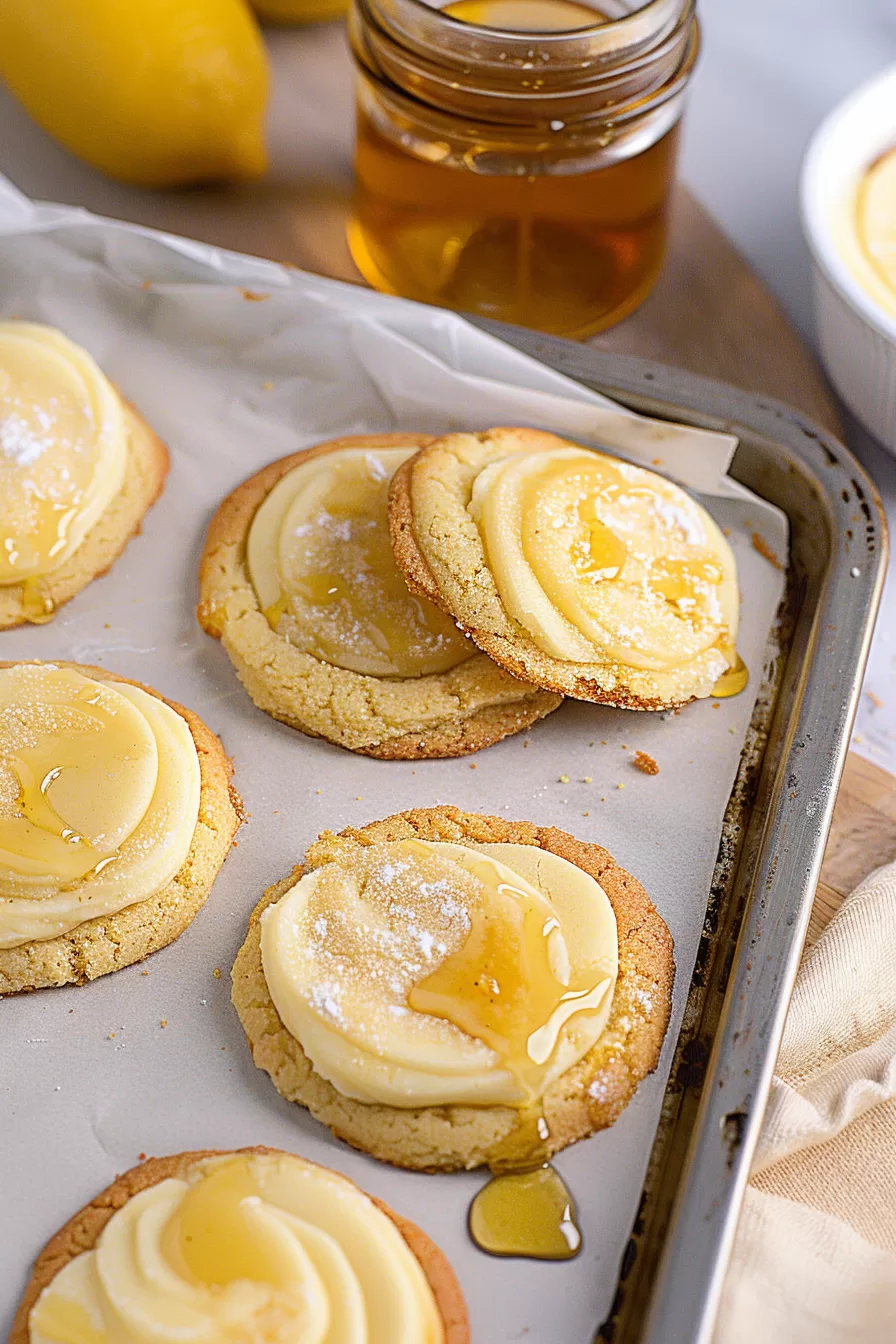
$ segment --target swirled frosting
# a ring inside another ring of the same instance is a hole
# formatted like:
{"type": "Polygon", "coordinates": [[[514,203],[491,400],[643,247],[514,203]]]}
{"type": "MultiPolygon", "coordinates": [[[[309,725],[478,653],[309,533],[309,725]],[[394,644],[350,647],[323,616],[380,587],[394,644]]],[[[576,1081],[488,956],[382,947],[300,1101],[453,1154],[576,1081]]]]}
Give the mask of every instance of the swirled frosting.
{"type": "Polygon", "coordinates": [[[649,471],[591,451],[572,447],[538,452],[513,454],[487,465],[475,478],[469,509],[478,526],[501,602],[542,651],[559,660],[581,663],[607,661],[652,673],[661,694],[665,677],[685,667],[704,695],[734,661],[739,608],[734,556],[718,526],[703,507],[673,483],[649,471]]]}
{"type": "Polygon", "coordinates": [[[21,321],[0,321],[0,585],[18,583],[50,573],[70,557],[122,486],[127,462],[127,433],[121,399],[89,354],[52,327],[21,321]]]}
{"type": "Polygon", "coordinates": [[[394,1223],[360,1189],[338,1174],[284,1153],[237,1153],[199,1160],[180,1178],[168,1178],[131,1197],[107,1222],[94,1248],[73,1258],[48,1285],[29,1315],[30,1344],[251,1344],[443,1344],[443,1325],[426,1275],[394,1223]]]}
{"type": "Polygon", "coordinates": [[[598,1039],[609,1013],[618,962],[616,921],[608,898],[594,878],[565,859],[534,846],[514,844],[463,844],[398,841],[374,843],[309,871],[262,916],[262,961],[266,982],[279,1015],[320,1074],[346,1096],[365,1102],[410,1107],[456,1103],[523,1106],[540,1097],[550,1082],[581,1059],[598,1039]]]}
{"type": "Polygon", "coordinates": [[[393,472],[414,450],[373,447],[335,450],[306,460],[287,473],[271,491],[254,516],[247,543],[247,561],[253,587],[272,627],[296,646],[336,666],[367,675],[415,677],[447,671],[476,652],[450,619],[431,603],[410,593],[394,562],[388,532],[388,489],[393,472]]]}
{"type": "Polygon", "coordinates": [[[96,916],[112,914],[159,891],[177,873],[189,851],[199,811],[200,773],[197,751],[187,722],[165,702],[132,684],[90,678],[70,668],[48,664],[18,664],[0,671],[0,948],[55,937],[96,916]]]}

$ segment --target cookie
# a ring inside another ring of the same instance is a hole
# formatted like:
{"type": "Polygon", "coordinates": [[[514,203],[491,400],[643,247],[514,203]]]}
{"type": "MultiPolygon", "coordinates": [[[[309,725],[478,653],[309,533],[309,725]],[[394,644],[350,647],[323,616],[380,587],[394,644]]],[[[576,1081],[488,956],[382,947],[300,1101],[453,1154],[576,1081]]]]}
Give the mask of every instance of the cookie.
{"type": "MultiPolygon", "coordinates": [[[[196,714],[147,687],[98,667],[62,662],[49,666],[68,670],[111,686],[130,686],[164,704],[186,724],[198,758],[198,812],[186,856],[173,876],[144,898],[111,911],[88,919],[60,934],[0,947],[0,995],[72,983],[81,984],[138,961],[173,941],[187,928],[201,908],[230,849],[242,818],[242,803],[231,783],[232,767],[218,738],[196,714]]],[[[48,666],[5,663],[1,669],[48,666]]],[[[5,911],[12,903],[0,901],[0,930],[5,911]]]]}
{"type": "Polygon", "coordinates": [[[737,662],[738,593],[734,559],[723,534],[705,509],[676,485],[654,473],[532,429],[499,428],[478,434],[455,434],[430,442],[395,471],[390,494],[390,525],[394,554],[411,590],[442,607],[491,658],[516,676],[571,697],[632,709],[663,710],[709,695],[721,676],[737,662]]]}
{"type": "MultiPolygon", "coordinates": [[[[50,1240],[35,1261],[32,1274],[15,1317],[8,1344],[30,1344],[32,1336],[28,1321],[42,1293],[73,1260],[94,1249],[109,1221],[135,1197],[167,1180],[186,1179],[197,1164],[228,1158],[252,1160],[269,1158],[296,1162],[292,1155],[264,1147],[252,1147],[231,1152],[199,1151],[148,1160],[116,1178],[113,1183],[73,1217],[50,1240]]],[[[455,1276],[445,1256],[422,1230],[390,1209],[385,1203],[364,1194],[347,1178],[338,1175],[339,1188],[344,1184],[354,1195],[368,1201],[397,1228],[403,1242],[423,1272],[436,1316],[442,1323],[442,1344],[468,1344],[471,1338],[465,1303],[455,1276]]],[[[305,1170],[329,1178],[337,1174],[298,1158],[305,1170]]],[[[371,1338],[371,1344],[392,1344],[380,1335],[380,1339],[371,1338]]]]}
{"type": "Polygon", "coordinates": [[[168,448],[133,407],[121,397],[86,352],[53,329],[25,322],[4,322],[0,324],[0,366],[7,378],[0,400],[0,418],[4,423],[4,450],[0,455],[0,540],[5,544],[0,569],[0,629],[49,621],[60,607],[108,569],[140,528],[143,517],[163,489],[169,466],[168,448]],[[80,491],[73,483],[79,469],[85,473],[80,491]],[[86,463],[95,465],[90,480],[86,463]]]}
{"type": "Polygon", "coordinates": [[[387,479],[396,461],[427,440],[419,435],[350,436],[328,442],[273,462],[234,490],[212,519],[201,561],[198,618],[204,630],[222,643],[252,701],[272,717],[308,735],[321,737],[357,753],[387,759],[453,757],[476,751],[528,727],[562,703],[559,696],[512,677],[462,637],[438,609],[412,599],[394,568],[385,521],[387,479]],[[284,548],[297,575],[289,597],[280,595],[276,558],[284,548]],[[336,472],[364,491],[372,512],[344,512],[342,502],[350,492],[336,472]],[[300,525],[294,523],[295,509],[305,508],[300,525]],[[395,667],[409,667],[414,675],[396,674],[395,667]],[[263,601],[255,585],[270,588],[263,601]],[[263,521],[270,531],[259,544],[263,521]],[[297,489],[282,506],[277,501],[297,489]]]}
{"type": "Polygon", "coordinates": [[[304,1106],[341,1139],[383,1161],[411,1169],[431,1171],[524,1165],[533,1154],[541,1161],[570,1144],[614,1123],[630,1100],[639,1082],[657,1066],[669,1018],[674,971],[672,940],[667,927],[639,883],[599,845],[584,843],[557,829],[467,813],[447,806],[414,810],[335,835],[326,833],[309,849],[305,866],[268,890],[252,914],[246,939],[232,969],[232,997],[257,1066],[269,1074],[281,1096],[304,1106]],[[611,1002],[598,1038],[574,1064],[548,1084],[543,1094],[537,1128],[530,1108],[504,1105],[439,1104],[416,1107],[374,1104],[349,1097],[316,1071],[298,1039],[289,1032],[276,1008],[262,967],[262,914],[285,896],[303,873],[315,871],[340,855],[387,842],[416,840],[472,845],[530,846],[567,861],[599,883],[615,917],[618,946],[618,968],[611,1002]]]}

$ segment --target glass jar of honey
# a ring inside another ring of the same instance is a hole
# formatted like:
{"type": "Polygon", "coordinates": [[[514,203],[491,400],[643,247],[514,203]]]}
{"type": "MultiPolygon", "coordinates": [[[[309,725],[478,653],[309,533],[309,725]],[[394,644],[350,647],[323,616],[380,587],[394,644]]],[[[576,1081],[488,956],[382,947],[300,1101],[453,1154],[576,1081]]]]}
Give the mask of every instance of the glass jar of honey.
{"type": "Polygon", "coordinates": [[[595,0],[515,0],[452,0],[443,9],[422,0],[353,0],[348,29],[358,68],[356,199],[348,234],[353,258],[366,279],[379,290],[569,336],[584,337],[621,320],[645,299],[661,270],[683,97],[700,46],[694,0],[595,0]]]}

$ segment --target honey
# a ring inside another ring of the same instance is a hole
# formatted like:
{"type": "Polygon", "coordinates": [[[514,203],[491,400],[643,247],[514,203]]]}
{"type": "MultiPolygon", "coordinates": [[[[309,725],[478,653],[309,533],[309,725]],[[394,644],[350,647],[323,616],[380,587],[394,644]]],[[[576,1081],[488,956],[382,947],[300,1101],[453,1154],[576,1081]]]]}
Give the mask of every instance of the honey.
{"type": "Polygon", "coordinates": [[[121,402],[89,355],[52,328],[14,320],[0,322],[0,586],[25,582],[24,600],[28,619],[38,624],[54,615],[44,588],[28,586],[28,582],[57,568],[75,549],[120,486],[128,455],[121,402]]]}
{"type": "Polygon", "coordinates": [[[249,567],[260,602],[277,595],[262,608],[270,626],[297,646],[332,665],[368,675],[414,677],[447,671],[473,654],[473,646],[446,615],[429,602],[410,593],[393,557],[387,519],[389,483],[395,467],[409,454],[407,450],[368,451],[355,449],[327,455],[302,465],[281,481],[278,489],[292,492],[290,503],[280,507],[273,493],[256,514],[249,540],[249,567]],[[255,559],[263,550],[276,557],[274,566],[255,559]]]}
{"type": "Polygon", "coordinates": [[[282,1238],[268,1232],[264,1222],[253,1216],[253,1205],[257,1203],[259,1191],[251,1172],[250,1159],[240,1154],[222,1163],[190,1187],[162,1233],[162,1250],[170,1265],[190,1283],[222,1287],[242,1280],[288,1290],[295,1277],[295,1260],[284,1248],[282,1238]]]}
{"type": "Polygon", "coordinates": [[[353,258],[366,280],[379,290],[568,336],[582,337],[613,324],[635,309],[651,290],[662,264],[683,90],[696,55],[697,40],[692,0],[682,0],[661,33],[652,33],[648,13],[638,17],[639,54],[628,48],[619,23],[578,0],[457,0],[442,9],[405,13],[414,0],[356,0],[349,27],[360,70],[356,146],[356,201],[348,234],[353,258]],[[652,36],[657,43],[655,65],[647,52],[652,36]]]}
{"type": "Polygon", "coordinates": [[[551,1165],[543,1164],[530,1171],[510,1173],[494,1176],[475,1197],[471,1204],[468,1224],[471,1237],[482,1250],[494,1255],[553,1260],[571,1259],[578,1254],[582,1243],[574,1201],[562,1178],[551,1165]]]}
{"type": "Polygon", "coordinates": [[[542,896],[498,879],[493,864],[470,853],[463,865],[483,885],[484,897],[470,913],[471,927],[463,945],[409,991],[408,1004],[414,1011],[442,1018],[493,1049],[520,1084],[528,1101],[537,1098],[561,1027],[575,1012],[596,1008],[609,985],[607,977],[596,977],[586,985],[570,985],[567,953],[552,904],[542,896]]]}
{"type": "MultiPolygon", "coordinates": [[[[65,669],[45,669],[44,698],[30,704],[27,733],[8,729],[0,744],[0,758],[19,788],[15,809],[0,815],[0,853],[23,875],[52,873],[63,885],[99,875],[116,856],[118,844],[131,832],[151,801],[157,777],[156,748],[150,729],[127,703],[119,705],[96,685],[65,669]],[[109,782],[114,779],[117,787],[110,792],[109,782]]],[[[20,702],[11,705],[14,714],[21,713],[20,702]]]]}
{"type": "Polygon", "coordinates": [[[717,698],[729,698],[741,693],[747,686],[749,679],[749,671],[740,656],[735,654],[733,664],[719,679],[713,688],[712,695],[717,698]]]}
{"type": "Polygon", "coordinates": [[[34,624],[43,624],[49,622],[55,614],[56,607],[48,587],[44,581],[36,578],[27,578],[22,585],[22,606],[27,622],[34,624]]]}

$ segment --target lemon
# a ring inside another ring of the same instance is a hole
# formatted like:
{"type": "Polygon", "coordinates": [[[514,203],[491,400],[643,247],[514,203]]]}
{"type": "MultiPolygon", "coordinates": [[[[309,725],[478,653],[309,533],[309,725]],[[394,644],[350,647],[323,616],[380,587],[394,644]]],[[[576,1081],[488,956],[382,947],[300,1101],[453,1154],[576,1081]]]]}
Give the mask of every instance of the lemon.
{"type": "Polygon", "coordinates": [[[309,23],[327,20],[341,16],[347,8],[348,0],[251,0],[254,9],[262,20],[269,23],[309,23]]]}
{"type": "Polygon", "coordinates": [[[132,184],[167,187],[215,179],[244,179],[260,175],[267,165],[262,126],[268,86],[266,55],[258,26],[245,0],[61,0],[1,0],[0,5],[0,74],[38,123],[76,155],[111,176],[132,184]]]}
{"type": "Polygon", "coordinates": [[[878,158],[868,171],[860,187],[857,205],[857,218],[860,241],[867,257],[878,276],[892,292],[893,299],[896,300],[896,147],[878,158]]]}

